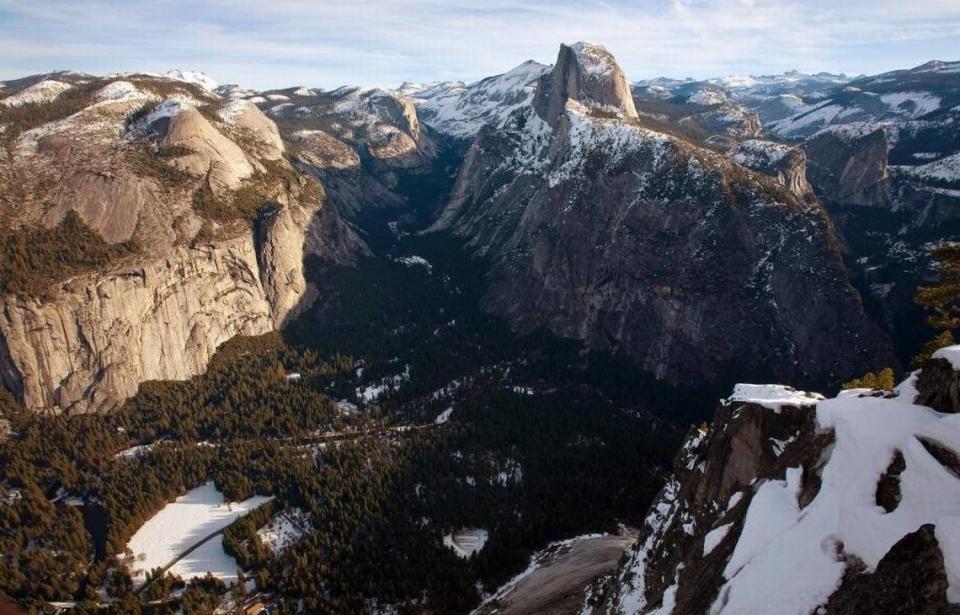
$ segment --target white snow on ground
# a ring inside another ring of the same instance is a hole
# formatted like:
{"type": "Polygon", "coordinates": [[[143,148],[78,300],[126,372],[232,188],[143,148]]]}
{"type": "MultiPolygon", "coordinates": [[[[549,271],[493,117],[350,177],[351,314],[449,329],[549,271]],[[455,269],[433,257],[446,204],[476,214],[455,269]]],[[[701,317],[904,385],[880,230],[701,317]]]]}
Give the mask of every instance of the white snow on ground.
{"type": "Polygon", "coordinates": [[[793,148],[789,146],[774,142],[754,139],[750,139],[740,143],[730,156],[733,160],[746,167],[755,169],[762,168],[779,163],[793,148]]]}
{"type": "Polygon", "coordinates": [[[404,382],[410,380],[410,365],[405,365],[404,372],[394,376],[385,378],[376,383],[371,384],[365,387],[360,387],[356,388],[356,394],[363,402],[368,403],[375,400],[388,391],[397,389],[404,382]]]}
{"type": "Polygon", "coordinates": [[[474,137],[485,124],[500,126],[505,124],[516,109],[530,105],[538,78],[550,68],[532,61],[528,61],[501,75],[490,77],[469,85],[458,82],[437,83],[425,85],[403,84],[400,91],[410,96],[418,108],[423,122],[442,133],[465,139],[474,137]]]}
{"type": "Polygon", "coordinates": [[[656,173],[671,138],[665,134],[645,129],[629,123],[590,117],[588,108],[577,107],[576,102],[568,101],[567,116],[570,122],[566,160],[552,171],[547,179],[551,188],[573,178],[579,178],[584,164],[597,152],[605,152],[608,165],[616,165],[626,156],[640,151],[649,150],[652,163],[648,164],[649,173],[656,173]]]}
{"type": "Polygon", "coordinates": [[[953,603],[960,603],[960,516],[940,520],[935,529],[935,536],[940,546],[944,556],[944,562],[948,583],[947,600],[953,603]]]}
{"type": "Polygon", "coordinates": [[[897,394],[898,398],[910,403],[914,403],[918,394],[916,386],[919,374],[919,370],[913,372],[901,383],[893,390],[897,394]]]}
{"type": "Polygon", "coordinates": [[[45,79],[1,100],[0,104],[9,107],[19,107],[26,104],[31,104],[51,102],[60,96],[64,92],[73,88],[73,86],[67,83],[51,79],[45,79]]]}
{"type": "Polygon", "coordinates": [[[715,528],[706,534],[704,538],[703,555],[705,557],[711,553],[715,548],[726,536],[732,526],[732,523],[728,523],[715,528]]]}
{"type": "Polygon", "coordinates": [[[300,97],[307,97],[316,96],[317,92],[309,88],[304,87],[300,87],[294,91],[293,95],[300,97]]]}
{"type": "Polygon", "coordinates": [[[148,99],[156,96],[153,94],[139,90],[132,82],[120,80],[112,82],[103,87],[95,94],[95,98],[99,101],[104,102],[116,102],[148,99]]]}
{"type": "Polygon", "coordinates": [[[263,544],[276,554],[280,554],[303,537],[308,530],[310,521],[309,514],[298,508],[281,512],[266,525],[258,530],[257,534],[263,544]]]}
{"type": "Polygon", "coordinates": [[[272,101],[288,101],[291,99],[287,96],[282,94],[278,94],[274,93],[275,94],[270,94],[266,95],[266,99],[272,101]]]}
{"type": "Polygon", "coordinates": [[[337,401],[335,405],[340,412],[347,415],[354,414],[358,411],[357,405],[345,399],[337,401]]]}
{"type": "Polygon", "coordinates": [[[953,182],[960,182],[960,152],[923,165],[913,166],[900,166],[896,167],[897,170],[919,178],[932,179],[953,182]]]}
{"type": "Polygon", "coordinates": [[[464,528],[443,536],[443,544],[454,551],[457,556],[465,559],[470,557],[474,553],[478,552],[483,549],[488,538],[488,532],[486,529],[474,528],[464,528]]]}
{"type": "MultiPolygon", "coordinates": [[[[256,507],[273,499],[267,496],[255,496],[241,502],[225,503],[222,495],[211,481],[201,486],[191,490],[165,507],[140,527],[126,546],[132,553],[131,572],[136,584],[143,584],[146,572],[154,568],[168,566],[177,557],[205,538],[221,530],[256,507]]],[[[208,571],[227,579],[236,572],[236,562],[222,550],[222,539],[216,537],[176,564],[176,569],[171,571],[187,579],[196,576],[202,576],[208,571]]]]}
{"type": "Polygon", "coordinates": [[[704,105],[710,105],[721,104],[727,102],[727,96],[722,92],[711,89],[701,89],[692,94],[686,101],[689,103],[704,105]]]}
{"type": "Polygon", "coordinates": [[[813,134],[811,139],[824,134],[830,134],[844,141],[849,142],[866,136],[889,125],[875,122],[851,122],[827,126],[813,134]]]}
{"type": "Polygon", "coordinates": [[[236,581],[239,567],[235,559],[226,553],[223,546],[223,535],[217,535],[171,566],[168,572],[172,575],[178,576],[187,581],[193,578],[206,576],[208,572],[225,583],[229,584],[236,581]]]}
{"type": "Polygon", "coordinates": [[[218,111],[218,115],[226,122],[231,124],[235,123],[236,119],[251,109],[250,108],[256,106],[248,100],[242,99],[235,99],[226,104],[218,111]]]}
{"type": "Polygon", "coordinates": [[[799,391],[791,387],[783,385],[768,385],[746,384],[735,384],[733,393],[727,402],[741,402],[757,404],[775,411],[779,412],[783,405],[803,406],[815,404],[824,399],[821,394],[799,391]]]}
{"type": "Polygon", "coordinates": [[[615,62],[612,55],[603,47],[600,45],[580,41],[570,46],[576,57],[581,71],[587,76],[604,77],[612,73],[615,67],[615,62]]]}
{"type": "Polygon", "coordinates": [[[780,120],[771,123],[770,127],[775,133],[787,135],[796,133],[810,126],[820,126],[828,124],[836,118],[844,109],[841,105],[825,103],[821,106],[810,111],[804,111],[796,115],[780,120]]]}
{"type": "Polygon", "coordinates": [[[880,95],[880,100],[893,110],[906,115],[910,119],[919,117],[936,110],[940,108],[941,98],[928,92],[916,91],[906,91],[880,95]],[[909,109],[900,107],[906,103],[909,109]]]}
{"type": "Polygon", "coordinates": [[[406,256],[398,257],[394,259],[397,262],[409,267],[418,267],[416,266],[424,267],[428,272],[433,270],[431,263],[423,257],[415,255],[410,256],[406,256]]]}
{"type": "Polygon", "coordinates": [[[148,444],[138,445],[130,447],[119,452],[114,455],[114,459],[132,460],[147,454],[159,443],[164,440],[160,440],[160,441],[148,444]]]}
{"type": "MultiPolygon", "coordinates": [[[[643,542],[638,544],[624,575],[619,578],[624,585],[624,592],[620,597],[617,605],[622,613],[642,613],[647,606],[646,595],[646,559],[661,536],[661,532],[670,526],[677,512],[677,496],[680,486],[679,482],[673,476],[664,487],[658,504],[645,519],[644,524],[649,531],[641,534],[646,536],[643,542]]],[[[696,438],[703,438],[700,433],[696,438]]]]}
{"type": "Polygon", "coordinates": [[[146,127],[161,119],[172,117],[183,111],[188,105],[182,101],[174,98],[168,98],[163,101],[147,114],[143,122],[146,127]]]}
{"type": "Polygon", "coordinates": [[[933,353],[932,357],[935,358],[944,359],[950,362],[954,369],[960,369],[960,345],[950,346],[939,349],[933,353]]]}
{"type": "Polygon", "coordinates": [[[186,71],[174,69],[167,72],[163,75],[166,79],[199,85],[205,89],[212,92],[221,85],[218,82],[202,72],[196,71],[186,71]]]}
{"type": "Polygon", "coordinates": [[[449,419],[454,410],[453,405],[439,414],[435,419],[434,423],[438,425],[446,423],[449,419]]]}
{"type": "MultiPolygon", "coordinates": [[[[815,410],[818,429],[833,429],[836,443],[822,472],[822,486],[813,501],[800,511],[797,500],[802,468],[790,468],[784,481],[767,481],[760,485],[749,507],[737,546],[724,572],[727,580],[710,612],[743,615],[767,613],[813,613],[839,585],[846,569],[844,554],[856,555],[872,570],[896,541],[926,523],[933,523],[948,567],[949,599],[960,600],[960,540],[956,539],[960,510],[960,480],[929,454],[917,437],[927,438],[955,451],[960,450],[960,414],[941,414],[913,403],[912,384],[898,386],[903,397],[890,398],[846,395],[819,402],[815,410]],[[875,501],[877,479],[887,468],[896,450],[902,453],[907,468],[900,474],[901,502],[888,514],[875,501]]],[[[958,345],[942,354],[960,353],[958,345]]]]}

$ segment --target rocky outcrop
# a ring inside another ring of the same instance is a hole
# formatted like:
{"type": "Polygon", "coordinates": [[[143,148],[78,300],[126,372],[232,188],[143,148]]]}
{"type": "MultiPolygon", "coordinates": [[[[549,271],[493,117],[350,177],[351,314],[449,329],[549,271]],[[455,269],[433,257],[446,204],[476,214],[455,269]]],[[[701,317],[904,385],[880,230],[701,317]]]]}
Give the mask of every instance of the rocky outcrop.
{"type": "Polygon", "coordinates": [[[917,382],[917,389],[918,393],[917,402],[945,413],[960,413],[960,372],[957,372],[951,362],[944,358],[936,357],[927,361],[920,373],[917,382]]]}
{"type": "Polygon", "coordinates": [[[256,154],[261,158],[267,160],[278,160],[282,158],[284,151],[284,144],[276,124],[265,115],[256,105],[245,100],[233,100],[225,105],[219,110],[219,115],[224,121],[245,131],[253,137],[256,154]]]}
{"type": "MultiPolygon", "coordinates": [[[[790,378],[804,382],[826,383],[862,372],[864,364],[892,360],[885,339],[866,318],[857,292],[850,286],[829,219],[818,203],[785,187],[799,182],[787,170],[781,183],[736,164],[728,158],[669,135],[644,128],[627,108],[607,113],[617,86],[595,84],[587,97],[581,89],[552,124],[545,122],[560,106],[553,104],[565,91],[554,83],[580,83],[575,53],[564,46],[551,76],[542,80],[533,107],[518,110],[506,127],[482,129],[466,156],[450,200],[433,229],[456,233],[492,264],[485,308],[506,316],[521,332],[545,327],[562,336],[584,340],[591,347],[629,354],[646,370],[667,380],[750,378],[790,378]]],[[[616,67],[603,73],[617,81],[622,74],[616,67]]]]}
{"type": "Polygon", "coordinates": [[[808,177],[823,197],[833,201],[861,205],[888,206],[889,201],[887,181],[888,177],[887,159],[888,153],[888,142],[885,131],[880,126],[873,130],[838,129],[822,131],[802,144],[808,158],[808,177]]]}
{"type": "Polygon", "coordinates": [[[161,146],[182,154],[171,157],[171,164],[181,170],[195,176],[206,177],[213,191],[218,194],[239,188],[241,181],[254,173],[255,169],[242,148],[219,132],[197,109],[174,100],[167,100],[146,119],[146,128],[155,134],[161,146]]]}
{"type": "MultiPolygon", "coordinates": [[[[818,434],[809,406],[819,400],[820,396],[794,391],[785,387],[770,387],[785,399],[773,402],[758,400],[744,388],[722,403],[710,429],[693,429],[674,461],[674,474],[658,497],[635,547],[619,571],[606,609],[618,613],[641,613],[671,603],[675,613],[708,613],[724,580],[724,569],[736,545],[736,538],[741,531],[752,494],[760,477],[783,475],[786,468],[799,464],[813,468],[832,442],[832,433],[818,434]],[[721,528],[709,538],[712,528],[721,528]]],[[[816,495],[819,477],[808,472],[801,487],[806,502],[816,495]]]]}
{"type": "Polygon", "coordinates": [[[747,140],[740,143],[730,153],[731,158],[747,167],[773,177],[785,188],[798,196],[806,197],[812,202],[813,189],[807,180],[807,165],[805,153],[802,149],[768,141],[754,140],[747,140]]]}
{"type": "Polygon", "coordinates": [[[549,124],[553,124],[565,111],[568,102],[573,102],[601,112],[612,112],[627,118],[637,118],[637,113],[626,77],[612,55],[600,45],[579,42],[571,46],[561,45],[558,57],[552,71],[541,76],[533,101],[533,105],[538,115],[549,124]]]}
{"type": "Polygon", "coordinates": [[[297,104],[273,101],[288,97],[277,93],[259,97],[259,104],[277,123],[282,134],[290,145],[290,156],[299,169],[316,177],[323,183],[330,202],[349,219],[371,209],[384,209],[403,206],[405,201],[396,191],[402,177],[425,175],[433,172],[438,148],[430,131],[421,124],[412,100],[397,91],[345,87],[329,92],[310,92],[309,96],[296,96],[297,104]]]}
{"type": "Polygon", "coordinates": [[[863,613],[923,613],[949,615],[960,615],[960,605],[946,604],[945,598],[948,587],[948,581],[945,571],[943,556],[932,524],[925,524],[915,531],[905,536],[892,546],[872,574],[852,574],[847,576],[838,591],[831,596],[825,608],[827,615],[851,615],[863,613]]]}
{"type": "Polygon", "coordinates": [[[960,545],[954,538],[960,493],[958,477],[960,441],[956,418],[917,404],[924,399],[915,386],[926,378],[923,373],[911,377],[893,391],[851,390],[831,400],[778,385],[737,385],[732,396],[720,404],[712,424],[692,431],[675,460],[675,472],[651,506],[636,546],[609,581],[604,602],[594,613],[628,614],[662,612],[680,614],[793,612],[860,613],[889,612],[960,613],[960,545]]]}

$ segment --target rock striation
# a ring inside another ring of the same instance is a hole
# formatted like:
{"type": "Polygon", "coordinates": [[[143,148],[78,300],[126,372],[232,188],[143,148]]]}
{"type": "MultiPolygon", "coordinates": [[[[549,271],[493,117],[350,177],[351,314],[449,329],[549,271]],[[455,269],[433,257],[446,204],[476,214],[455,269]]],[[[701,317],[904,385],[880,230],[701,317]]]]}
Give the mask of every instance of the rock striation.
{"type": "Polygon", "coordinates": [[[326,201],[326,194],[318,182],[295,171],[284,158],[286,148],[275,123],[253,104],[243,100],[224,101],[200,86],[151,77],[129,76],[122,80],[89,79],[75,85],[88,97],[64,115],[20,131],[0,157],[0,199],[21,204],[16,219],[5,219],[5,232],[56,225],[72,210],[107,243],[134,242],[136,253],[103,269],[56,280],[42,295],[0,295],[0,379],[27,408],[38,411],[67,412],[104,411],[122,404],[146,380],[183,379],[202,373],[218,346],[236,335],[256,335],[277,329],[308,307],[320,292],[304,278],[303,263],[307,254],[344,264],[366,248],[326,201]]]}

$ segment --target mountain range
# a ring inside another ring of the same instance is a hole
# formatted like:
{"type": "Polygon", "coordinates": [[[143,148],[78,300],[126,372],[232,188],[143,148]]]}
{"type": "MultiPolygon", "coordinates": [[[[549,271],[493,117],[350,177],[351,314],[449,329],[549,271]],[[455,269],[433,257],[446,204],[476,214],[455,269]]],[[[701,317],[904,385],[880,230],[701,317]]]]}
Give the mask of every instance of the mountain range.
{"type": "Polygon", "coordinates": [[[255,91],[191,71],[105,75],[59,72],[0,82],[0,304],[0,452],[2,493],[10,511],[25,497],[104,537],[100,546],[70,544],[0,516],[0,530],[17,548],[0,572],[19,575],[23,562],[61,552],[70,569],[42,590],[0,583],[0,593],[26,606],[91,600],[115,572],[140,591],[164,585],[123,555],[146,520],[166,502],[213,479],[228,494],[277,498],[224,533],[229,553],[248,571],[269,603],[338,611],[456,611],[505,605],[519,563],[561,558],[576,548],[550,541],[611,526],[628,514],[640,533],[625,554],[549,608],[593,613],[956,612],[960,594],[956,346],[910,365],[935,333],[914,295],[943,275],[933,250],[960,237],[960,62],[937,62],[871,76],[813,74],[631,81],[601,44],[561,44],[553,65],[530,62],[476,82],[402,83],[397,89],[300,87],[255,91]],[[406,577],[386,581],[337,537],[315,533],[353,528],[357,518],[367,536],[404,535],[395,557],[431,571],[423,589],[406,577]],[[307,493],[305,456],[362,484],[364,445],[383,463],[354,510],[322,520],[323,487],[307,493]],[[606,501],[592,509],[586,491],[560,521],[539,519],[540,497],[559,497],[573,475],[587,482],[602,456],[606,501]],[[329,567],[306,571],[307,556],[266,556],[258,532],[281,514],[306,537],[297,548],[331,557],[329,567]],[[174,466],[194,473],[128,502],[116,493],[131,458],[146,474],[174,466]],[[79,435],[55,465],[38,454],[45,419],[79,435]],[[903,377],[899,387],[854,387],[830,398],[794,388],[832,392],[855,377],[885,368],[903,377]],[[102,531],[58,508],[70,498],[107,519],[102,531]],[[361,589],[342,579],[325,586],[332,566],[377,578],[361,589]],[[709,422],[701,400],[729,392],[709,422]],[[532,444],[516,423],[550,433],[532,444]],[[480,481],[477,510],[462,503],[480,481]],[[96,438],[129,448],[98,452],[96,438]],[[662,449],[681,445],[669,469],[662,449]],[[374,509],[398,514],[393,527],[374,509]],[[502,493],[525,500],[511,510],[502,493]]]}

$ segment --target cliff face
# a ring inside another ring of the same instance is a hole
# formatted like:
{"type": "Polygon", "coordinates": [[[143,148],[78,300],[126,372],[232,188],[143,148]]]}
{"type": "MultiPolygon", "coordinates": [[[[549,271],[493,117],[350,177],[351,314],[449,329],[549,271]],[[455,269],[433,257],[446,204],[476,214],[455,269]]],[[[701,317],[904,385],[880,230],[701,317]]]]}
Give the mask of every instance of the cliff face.
{"type": "MultiPolygon", "coordinates": [[[[549,79],[542,79],[532,108],[517,110],[509,126],[481,130],[463,164],[450,202],[434,228],[463,236],[478,254],[486,255],[492,263],[486,307],[509,318],[517,329],[526,331],[545,326],[561,335],[585,340],[590,346],[627,353],[651,373],[670,380],[768,376],[824,382],[846,377],[883,358],[890,361],[887,343],[865,317],[857,292],[849,285],[830,222],[802,179],[802,155],[785,152],[759,174],[719,154],[644,127],[623,99],[607,95],[620,90],[613,83],[567,100],[553,124],[544,120],[555,116],[556,97],[572,93],[583,71],[565,46],[549,79]]],[[[622,72],[611,68],[604,73],[615,79],[622,72]]]]}
{"type": "Polygon", "coordinates": [[[85,411],[110,408],[135,393],[142,380],[185,379],[201,373],[218,346],[238,334],[257,335],[273,330],[275,323],[272,307],[262,286],[252,237],[239,237],[202,249],[178,249],[163,259],[102,276],[83,276],[60,285],[57,299],[52,301],[4,296],[0,325],[2,333],[5,382],[28,408],[85,411]]]}
{"type": "Polygon", "coordinates": [[[813,188],[807,180],[807,162],[805,153],[802,149],[768,141],[750,139],[740,143],[729,154],[732,159],[746,167],[776,178],[781,185],[794,194],[804,197],[809,201],[814,202],[813,188]]]}
{"type": "Polygon", "coordinates": [[[612,55],[601,46],[580,42],[571,46],[561,45],[557,60],[552,71],[545,73],[541,76],[532,104],[540,117],[549,124],[554,123],[564,112],[569,101],[629,118],[637,118],[637,112],[625,75],[612,55]]]}
{"type": "Polygon", "coordinates": [[[224,102],[197,87],[138,76],[129,80],[84,82],[89,97],[71,115],[23,130],[0,157],[0,200],[20,204],[16,217],[5,217],[5,233],[56,226],[71,209],[108,243],[135,241],[140,248],[133,254],[102,269],[55,281],[45,293],[0,295],[0,377],[26,407],[40,411],[102,411],[124,402],[144,380],[189,378],[203,372],[218,346],[237,334],[258,335],[280,327],[311,304],[319,292],[304,281],[303,260],[308,253],[336,262],[348,262],[365,247],[331,207],[326,207],[323,187],[298,173],[283,160],[284,144],[274,123],[253,104],[243,101],[224,102]]]}
{"type": "MultiPolygon", "coordinates": [[[[960,612],[960,544],[956,539],[960,509],[959,414],[941,414],[920,404],[934,387],[956,387],[956,374],[944,379],[943,370],[951,371],[951,361],[937,360],[892,392],[852,389],[831,400],[778,385],[737,385],[732,396],[721,403],[711,426],[693,430],[675,459],[675,472],[649,510],[640,539],[617,573],[607,580],[605,602],[595,613],[770,613],[960,612]]],[[[955,394],[944,390],[944,399],[955,394]]]]}

